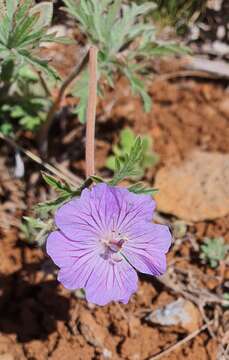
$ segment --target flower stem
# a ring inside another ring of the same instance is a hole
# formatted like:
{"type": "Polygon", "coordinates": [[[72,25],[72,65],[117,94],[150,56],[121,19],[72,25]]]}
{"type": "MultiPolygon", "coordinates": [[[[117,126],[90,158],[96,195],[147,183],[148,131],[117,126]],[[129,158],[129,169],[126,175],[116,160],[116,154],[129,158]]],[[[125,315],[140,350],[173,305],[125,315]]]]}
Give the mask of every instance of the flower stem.
{"type": "Polygon", "coordinates": [[[88,101],[87,112],[86,135],[86,177],[94,175],[95,171],[95,123],[96,115],[97,93],[97,79],[98,81],[97,72],[97,56],[98,50],[95,46],[91,46],[89,50],[89,88],[88,101]]]}

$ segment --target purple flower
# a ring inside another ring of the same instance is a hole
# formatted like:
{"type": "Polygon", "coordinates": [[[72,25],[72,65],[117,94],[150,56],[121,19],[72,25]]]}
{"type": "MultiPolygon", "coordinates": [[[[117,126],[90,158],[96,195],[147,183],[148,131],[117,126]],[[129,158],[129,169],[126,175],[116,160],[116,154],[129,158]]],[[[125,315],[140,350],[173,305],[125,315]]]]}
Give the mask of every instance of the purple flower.
{"type": "Polygon", "coordinates": [[[67,289],[85,288],[87,301],[103,306],[113,300],[127,303],[131,295],[136,292],[138,279],[136,271],[156,276],[164,273],[166,269],[166,259],[165,255],[171,245],[171,236],[167,226],[151,223],[155,203],[149,195],[136,195],[123,188],[109,186],[104,183],[94,186],[92,190],[84,189],[80,198],[75,199],[64,205],[56,212],[55,221],[59,230],[51,233],[47,241],[47,251],[55,263],[60,268],[58,279],[67,289]]]}

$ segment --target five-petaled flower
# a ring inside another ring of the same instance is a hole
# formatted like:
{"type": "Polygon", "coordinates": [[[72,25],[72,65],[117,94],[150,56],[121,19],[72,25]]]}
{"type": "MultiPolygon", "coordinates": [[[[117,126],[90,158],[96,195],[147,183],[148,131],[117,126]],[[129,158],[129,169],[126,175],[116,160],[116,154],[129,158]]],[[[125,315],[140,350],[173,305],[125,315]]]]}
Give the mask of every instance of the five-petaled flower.
{"type": "Polygon", "coordinates": [[[150,195],[136,195],[123,188],[110,186],[103,183],[95,186],[91,190],[87,189],[83,190],[80,198],[76,198],[62,206],[56,213],[55,220],[58,230],[50,234],[47,241],[47,252],[59,268],[58,279],[66,288],[71,289],[83,288],[86,293],[87,301],[103,306],[113,300],[127,303],[131,295],[136,292],[138,279],[136,271],[156,276],[164,273],[166,269],[166,255],[171,243],[171,235],[167,226],[151,223],[155,204],[150,195]]]}

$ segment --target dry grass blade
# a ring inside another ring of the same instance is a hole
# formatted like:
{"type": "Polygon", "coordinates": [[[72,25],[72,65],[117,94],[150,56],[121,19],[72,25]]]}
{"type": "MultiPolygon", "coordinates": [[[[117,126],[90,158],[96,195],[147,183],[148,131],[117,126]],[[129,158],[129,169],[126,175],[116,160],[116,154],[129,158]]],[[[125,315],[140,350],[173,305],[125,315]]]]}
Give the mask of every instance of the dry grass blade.
{"type": "Polygon", "coordinates": [[[177,349],[193,339],[199,334],[203,331],[207,329],[208,325],[206,324],[199,329],[193,332],[189,335],[180,341],[173,345],[169,348],[154,356],[149,359],[150,360],[157,360],[161,359],[165,356],[166,356],[177,349]]]}
{"type": "Polygon", "coordinates": [[[70,172],[65,171],[65,174],[54,166],[45,161],[44,161],[37,155],[28,150],[25,149],[21,146],[11,139],[0,133],[0,139],[4,140],[6,142],[12,147],[15,149],[17,149],[27,156],[29,158],[50,172],[54,175],[65,181],[69,183],[75,187],[80,185],[82,183],[81,179],[76,176],[72,174],[70,177],[70,172]]]}

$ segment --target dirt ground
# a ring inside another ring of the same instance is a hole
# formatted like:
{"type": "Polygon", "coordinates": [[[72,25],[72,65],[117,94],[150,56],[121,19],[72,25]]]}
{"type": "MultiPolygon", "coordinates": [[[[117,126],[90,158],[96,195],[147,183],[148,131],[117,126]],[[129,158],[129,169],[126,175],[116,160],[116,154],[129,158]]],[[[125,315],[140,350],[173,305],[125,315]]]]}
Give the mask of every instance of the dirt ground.
{"type": "MultiPolygon", "coordinates": [[[[25,181],[13,179],[10,174],[9,157],[10,153],[6,146],[2,146],[2,154],[0,162],[0,214],[1,218],[0,235],[0,360],[42,360],[103,359],[148,360],[183,339],[196,328],[196,323],[192,324],[191,330],[180,326],[163,326],[149,322],[148,315],[153,311],[181,297],[186,297],[192,302],[194,314],[198,319],[198,328],[210,321],[210,325],[183,346],[179,346],[176,351],[162,356],[163,360],[216,360],[223,334],[229,333],[229,311],[216,303],[204,303],[204,317],[198,300],[202,293],[214,295],[221,294],[223,285],[229,281],[229,270],[222,266],[214,271],[202,264],[198,257],[199,246],[205,236],[223,236],[229,244],[229,216],[211,221],[190,223],[185,235],[181,237],[174,234],[174,244],[168,255],[168,274],[174,273],[172,278],[178,287],[175,289],[166,282],[144,276],[140,277],[138,292],[132,298],[128,306],[114,303],[104,307],[99,307],[86,303],[79,292],[71,293],[56,282],[56,270],[43,250],[23,241],[19,228],[20,219],[36,202],[44,199],[47,195],[47,190],[42,183],[39,174],[39,168],[27,161],[28,173],[25,181]],[[195,286],[200,292],[191,298],[191,290],[195,286]],[[179,286],[179,282],[190,290],[187,295],[179,286]]],[[[96,134],[97,146],[96,161],[98,170],[103,174],[107,174],[104,161],[111,150],[111,143],[117,141],[120,130],[129,125],[138,134],[149,134],[154,139],[154,148],[160,156],[160,162],[156,168],[146,173],[145,180],[152,184],[157,170],[169,164],[180,164],[194,148],[209,151],[229,152],[229,93],[222,82],[202,79],[174,77],[171,81],[164,80],[160,74],[150,86],[150,93],[153,99],[153,107],[150,113],[144,113],[139,99],[131,95],[128,87],[123,79],[118,80],[116,90],[109,91],[99,105],[96,134]]],[[[83,143],[84,127],[78,124],[77,119],[72,118],[70,123],[57,124],[52,131],[50,151],[52,160],[63,164],[80,176],[84,171],[83,153],[83,143]],[[63,136],[60,143],[58,133],[61,128],[63,136]]],[[[176,219],[172,216],[160,214],[160,219],[175,228],[176,219]]],[[[30,141],[28,133],[25,143],[30,141]]]]}

